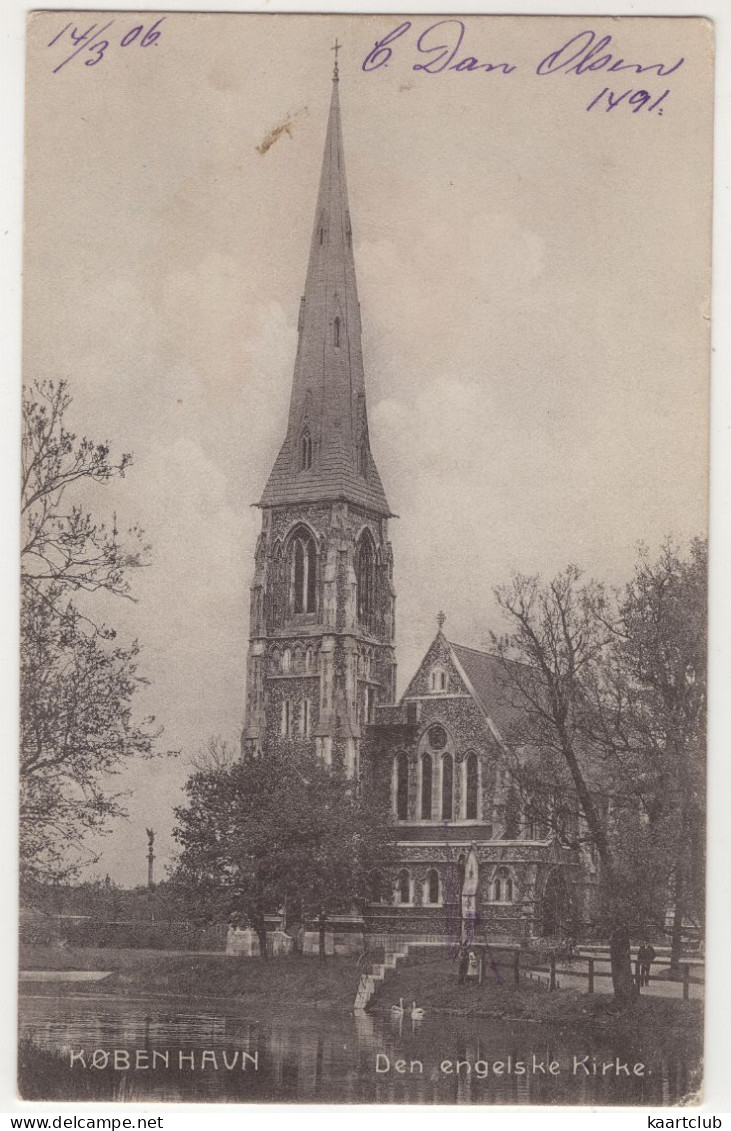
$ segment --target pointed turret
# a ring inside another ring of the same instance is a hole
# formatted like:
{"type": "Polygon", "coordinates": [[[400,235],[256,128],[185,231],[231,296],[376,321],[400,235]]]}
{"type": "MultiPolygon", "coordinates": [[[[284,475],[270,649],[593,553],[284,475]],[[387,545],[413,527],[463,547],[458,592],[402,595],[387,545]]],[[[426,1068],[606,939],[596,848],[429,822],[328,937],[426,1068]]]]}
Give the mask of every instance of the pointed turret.
{"type": "Polygon", "coordinates": [[[360,312],[357,292],[340,114],[338,69],[336,62],[325,146],[304,295],[300,304],[298,340],[287,433],[259,504],[268,507],[291,503],[343,500],[387,517],[391,512],[370,450],[362,354],[360,312]]]}

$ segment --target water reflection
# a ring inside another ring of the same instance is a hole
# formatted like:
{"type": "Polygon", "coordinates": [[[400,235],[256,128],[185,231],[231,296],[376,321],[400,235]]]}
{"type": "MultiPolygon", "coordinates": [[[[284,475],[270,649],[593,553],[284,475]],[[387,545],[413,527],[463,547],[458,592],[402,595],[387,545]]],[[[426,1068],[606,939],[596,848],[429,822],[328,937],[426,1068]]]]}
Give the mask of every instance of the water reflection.
{"type": "Polygon", "coordinates": [[[619,1046],[588,1031],[558,1031],[539,1024],[431,1016],[419,1021],[363,1015],[352,1016],[299,1006],[296,1016],[246,1017],[237,1003],[195,1001],[195,1008],[180,1010],[175,1003],[157,999],[126,1001],[111,999],[22,997],[21,1033],[43,1049],[65,1054],[54,1072],[35,1070],[33,1098],[78,1099],[104,1094],[120,1100],[336,1101],[368,1103],[650,1104],[660,1106],[679,1102],[695,1085],[687,1063],[641,1048],[629,1038],[619,1046]],[[142,1068],[114,1071],[111,1055],[115,1049],[126,1051],[133,1065],[136,1050],[143,1050],[142,1068]],[[622,1069],[601,1075],[601,1064],[617,1062],[632,1069],[635,1063],[646,1063],[645,1074],[627,1076],[622,1069]],[[110,1053],[110,1062],[102,1071],[91,1067],[94,1049],[110,1053]],[[71,1068],[69,1050],[84,1051],[85,1069],[79,1056],[71,1068]],[[157,1053],[155,1071],[149,1067],[153,1052],[157,1053]],[[586,1066],[574,1070],[574,1058],[586,1066]]]}

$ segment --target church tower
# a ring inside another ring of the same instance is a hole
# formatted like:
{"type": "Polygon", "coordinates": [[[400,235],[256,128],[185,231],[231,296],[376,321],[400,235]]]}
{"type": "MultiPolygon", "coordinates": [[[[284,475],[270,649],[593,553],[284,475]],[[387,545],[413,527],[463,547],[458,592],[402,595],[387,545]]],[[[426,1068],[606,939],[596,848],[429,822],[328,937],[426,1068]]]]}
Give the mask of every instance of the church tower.
{"type": "Polygon", "coordinates": [[[286,436],[260,500],[262,527],[257,546],[251,600],[244,749],[263,753],[289,743],[315,750],[326,764],[341,763],[352,776],[359,772],[361,736],[378,703],[395,701],[395,678],[393,560],[386,529],[390,510],[370,448],[351,222],[348,203],[336,64],[304,294],[300,302],[297,347],[286,436]]]}

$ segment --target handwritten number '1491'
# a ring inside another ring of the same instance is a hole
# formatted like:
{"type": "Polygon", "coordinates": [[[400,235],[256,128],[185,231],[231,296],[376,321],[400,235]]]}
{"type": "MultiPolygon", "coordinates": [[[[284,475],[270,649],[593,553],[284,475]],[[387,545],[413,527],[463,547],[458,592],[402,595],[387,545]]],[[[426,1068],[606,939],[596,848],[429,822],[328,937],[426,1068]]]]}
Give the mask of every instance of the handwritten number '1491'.
{"type": "Polygon", "coordinates": [[[620,95],[616,95],[606,86],[592,101],[586,108],[588,112],[594,108],[608,112],[623,103],[632,107],[631,113],[636,113],[645,108],[648,112],[656,110],[661,116],[663,111],[658,108],[671,92],[667,88],[659,97],[652,101],[653,95],[646,90],[635,90],[629,89],[620,95]],[[606,104],[602,101],[606,95],[606,104]]]}

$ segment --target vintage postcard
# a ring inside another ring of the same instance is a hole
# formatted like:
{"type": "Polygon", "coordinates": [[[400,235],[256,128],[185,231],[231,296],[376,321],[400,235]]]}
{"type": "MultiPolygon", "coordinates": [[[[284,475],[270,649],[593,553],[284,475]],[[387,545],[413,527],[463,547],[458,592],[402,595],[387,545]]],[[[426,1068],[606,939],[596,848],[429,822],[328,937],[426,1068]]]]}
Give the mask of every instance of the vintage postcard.
{"type": "Polygon", "coordinates": [[[23,357],[19,1094],[26,1100],[667,1106],[698,1103],[703,1093],[707,500],[714,27],[704,19],[36,11],[28,17],[23,357]]]}

